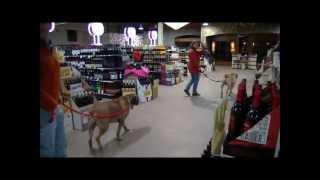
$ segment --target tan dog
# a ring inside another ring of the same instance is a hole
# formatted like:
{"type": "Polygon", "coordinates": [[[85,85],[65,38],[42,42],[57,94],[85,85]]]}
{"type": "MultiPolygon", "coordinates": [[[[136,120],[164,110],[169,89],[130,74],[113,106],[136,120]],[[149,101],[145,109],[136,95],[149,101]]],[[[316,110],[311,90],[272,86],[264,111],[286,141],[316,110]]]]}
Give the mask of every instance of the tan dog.
{"type": "Polygon", "coordinates": [[[223,98],[223,89],[226,84],[227,87],[226,95],[229,95],[230,96],[233,89],[237,81],[238,76],[237,73],[233,73],[229,74],[225,74],[224,80],[222,81],[221,90],[221,98],[223,98]],[[228,92],[229,90],[229,94],[228,92]]]}
{"type": "Polygon", "coordinates": [[[103,102],[96,102],[93,106],[90,112],[93,116],[97,116],[103,114],[107,114],[120,112],[126,110],[124,109],[128,109],[129,110],[125,112],[118,115],[114,117],[101,118],[97,118],[97,119],[90,116],[89,121],[89,145],[91,150],[92,148],[92,139],[94,130],[96,126],[99,128],[99,133],[97,137],[96,136],[96,141],[100,149],[102,149],[102,146],[100,140],[101,136],[108,130],[110,122],[111,123],[118,123],[118,127],[116,137],[117,135],[117,140],[120,141],[120,133],[122,126],[127,133],[130,130],[126,127],[125,122],[125,120],[127,117],[131,108],[132,110],[133,108],[132,98],[135,97],[131,95],[129,96],[122,96],[118,98],[111,101],[103,102]]]}

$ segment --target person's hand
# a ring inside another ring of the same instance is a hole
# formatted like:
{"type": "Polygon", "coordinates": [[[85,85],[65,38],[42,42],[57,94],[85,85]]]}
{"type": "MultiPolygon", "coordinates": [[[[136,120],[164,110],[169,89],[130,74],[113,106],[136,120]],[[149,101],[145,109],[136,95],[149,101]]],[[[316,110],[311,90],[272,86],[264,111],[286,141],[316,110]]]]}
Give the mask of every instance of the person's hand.
{"type": "Polygon", "coordinates": [[[59,107],[59,106],[58,104],[52,112],[51,111],[50,123],[51,123],[56,120],[57,115],[59,107]]]}

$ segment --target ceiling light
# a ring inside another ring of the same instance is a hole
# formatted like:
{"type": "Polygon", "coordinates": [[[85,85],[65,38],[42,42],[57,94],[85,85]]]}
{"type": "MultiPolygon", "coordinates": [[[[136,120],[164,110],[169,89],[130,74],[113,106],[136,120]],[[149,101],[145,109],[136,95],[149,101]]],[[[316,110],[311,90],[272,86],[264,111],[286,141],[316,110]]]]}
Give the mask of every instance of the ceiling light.
{"type": "Polygon", "coordinates": [[[142,25],[141,23],[138,29],[140,30],[144,30],[143,26],[142,25]]]}
{"type": "Polygon", "coordinates": [[[177,30],[190,23],[186,22],[173,22],[171,23],[165,23],[165,24],[175,30],[177,30]]]}
{"type": "Polygon", "coordinates": [[[208,26],[208,23],[204,22],[206,23],[201,24],[204,26],[208,26]]]}

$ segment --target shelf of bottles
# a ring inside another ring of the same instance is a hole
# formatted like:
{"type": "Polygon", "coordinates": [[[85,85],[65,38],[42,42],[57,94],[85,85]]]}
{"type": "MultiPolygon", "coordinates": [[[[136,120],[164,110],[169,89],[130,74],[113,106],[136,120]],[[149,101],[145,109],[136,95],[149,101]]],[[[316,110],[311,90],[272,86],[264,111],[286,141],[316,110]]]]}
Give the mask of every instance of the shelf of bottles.
{"type": "Polygon", "coordinates": [[[176,63],[170,62],[172,63],[168,63],[162,66],[161,73],[160,84],[167,85],[174,85],[180,83],[182,80],[180,74],[181,76],[181,73],[179,69],[176,69],[175,64],[176,63]]]}
{"type": "Polygon", "coordinates": [[[180,50],[179,53],[180,62],[184,64],[183,71],[183,76],[187,76],[188,74],[187,63],[189,62],[189,58],[187,50],[180,50]]]}
{"type": "Polygon", "coordinates": [[[82,77],[91,87],[94,92],[97,99],[107,98],[109,99],[116,98],[122,95],[121,88],[122,90],[122,82],[124,74],[124,64],[122,59],[123,55],[123,51],[120,46],[116,45],[105,45],[101,47],[94,47],[74,49],[65,50],[65,60],[68,65],[74,67],[80,71],[82,77]]]}
{"type": "Polygon", "coordinates": [[[146,65],[150,70],[150,75],[151,75],[156,78],[160,79],[161,73],[161,66],[169,61],[169,56],[166,51],[166,48],[162,47],[148,47],[150,48],[145,48],[135,49],[141,51],[143,59],[142,60],[142,65],[146,65]]]}
{"type": "Polygon", "coordinates": [[[133,62],[133,49],[135,49],[131,46],[122,46],[121,49],[123,57],[123,62],[126,64],[131,64],[129,63],[133,62]]]}

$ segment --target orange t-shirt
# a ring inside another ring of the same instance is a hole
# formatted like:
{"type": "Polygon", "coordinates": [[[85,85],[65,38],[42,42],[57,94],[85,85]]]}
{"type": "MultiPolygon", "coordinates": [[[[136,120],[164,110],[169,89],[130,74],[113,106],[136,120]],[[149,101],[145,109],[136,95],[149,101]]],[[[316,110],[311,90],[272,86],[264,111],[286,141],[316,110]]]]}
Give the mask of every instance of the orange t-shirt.
{"type": "Polygon", "coordinates": [[[40,48],[40,107],[50,112],[51,112],[55,109],[59,102],[60,84],[60,68],[58,60],[54,58],[54,56],[50,53],[50,49],[48,48],[40,48]]]}

